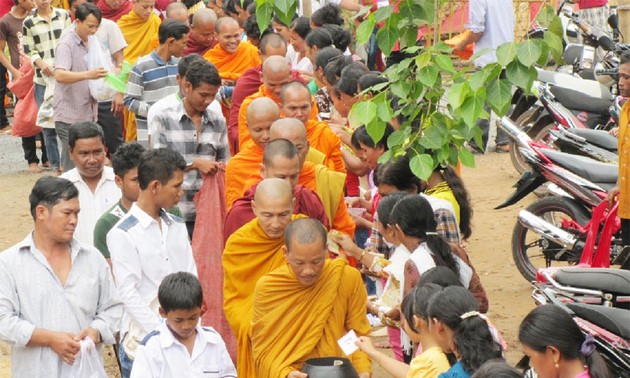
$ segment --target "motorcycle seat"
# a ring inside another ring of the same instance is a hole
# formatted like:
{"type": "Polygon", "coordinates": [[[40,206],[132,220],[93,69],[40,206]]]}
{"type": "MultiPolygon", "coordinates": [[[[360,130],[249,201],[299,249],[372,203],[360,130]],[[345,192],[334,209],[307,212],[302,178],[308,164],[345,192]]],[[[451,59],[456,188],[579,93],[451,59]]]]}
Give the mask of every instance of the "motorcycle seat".
{"type": "Polygon", "coordinates": [[[596,290],[600,290],[606,293],[614,293],[620,295],[630,295],[630,271],[607,268],[564,268],[557,271],[554,276],[556,281],[563,285],[579,288],[591,289],[596,290]]]}
{"type": "Polygon", "coordinates": [[[551,86],[550,91],[562,105],[569,109],[598,114],[609,114],[609,107],[613,104],[612,100],[604,99],[590,96],[581,92],[572,89],[555,86],[551,86]]]}
{"type": "MultiPolygon", "coordinates": [[[[599,162],[584,156],[574,155],[565,153],[552,149],[545,148],[540,151],[548,158],[557,164],[583,178],[599,185],[604,184],[616,184],[618,175],[618,165],[599,162]]],[[[603,188],[607,190],[608,188],[603,188]]]]}
{"type": "Polygon", "coordinates": [[[609,307],[598,305],[592,305],[580,303],[568,303],[565,305],[579,317],[611,332],[627,340],[630,340],[630,310],[609,307]]]}
{"type": "Polygon", "coordinates": [[[536,68],[538,79],[541,82],[572,89],[577,90],[583,93],[588,93],[593,97],[612,100],[613,97],[609,89],[598,82],[594,80],[587,80],[579,78],[567,73],[552,71],[548,71],[538,68],[536,68]]]}
{"type": "Polygon", "coordinates": [[[573,128],[566,131],[573,134],[574,134],[583,138],[588,142],[595,145],[605,149],[609,151],[617,151],[618,146],[618,142],[617,138],[611,135],[606,131],[601,130],[583,129],[573,128]]]}

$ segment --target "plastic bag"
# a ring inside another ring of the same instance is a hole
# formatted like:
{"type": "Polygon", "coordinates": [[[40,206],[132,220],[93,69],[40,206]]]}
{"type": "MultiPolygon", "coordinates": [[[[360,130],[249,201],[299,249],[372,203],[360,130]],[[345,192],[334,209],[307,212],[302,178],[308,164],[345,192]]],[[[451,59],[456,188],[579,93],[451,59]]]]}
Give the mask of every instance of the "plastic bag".
{"type": "MultiPolygon", "coordinates": [[[[88,52],[85,57],[88,70],[96,69],[101,67],[106,70],[111,72],[113,68],[111,57],[108,51],[101,44],[97,37],[91,35],[88,39],[88,52]]],[[[103,78],[99,79],[88,81],[91,96],[98,101],[104,101],[112,99],[117,92],[106,84],[103,78]]]]}
{"type": "Polygon", "coordinates": [[[66,377],[69,378],[108,378],[102,363],[99,352],[96,348],[95,345],[90,337],[87,337],[80,341],[80,351],[78,357],[68,370],[66,377]]]}
{"type": "Polygon", "coordinates": [[[128,61],[124,61],[121,71],[118,75],[113,72],[109,72],[107,76],[104,79],[105,84],[116,91],[116,92],[125,93],[129,76],[132,66],[128,61]]]}

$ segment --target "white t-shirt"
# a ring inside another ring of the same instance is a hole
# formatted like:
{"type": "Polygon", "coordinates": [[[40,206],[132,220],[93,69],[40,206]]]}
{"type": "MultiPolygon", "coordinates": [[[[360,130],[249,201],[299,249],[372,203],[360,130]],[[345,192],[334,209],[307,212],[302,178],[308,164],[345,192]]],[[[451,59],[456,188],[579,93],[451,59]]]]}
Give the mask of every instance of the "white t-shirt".
{"type": "Polygon", "coordinates": [[[514,37],[515,17],[512,0],[470,0],[469,5],[469,22],[464,26],[474,33],[483,33],[481,37],[475,44],[474,49],[474,53],[487,49],[493,50],[475,59],[474,64],[477,67],[482,67],[496,61],[496,55],[495,51],[498,46],[507,42],[513,41],[514,37]]]}
{"type": "Polygon", "coordinates": [[[291,68],[295,70],[307,72],[313,74],[313,65],[311,61],[305,56],[301,59],[299,59],[299,54],[291,47],[291,49],[287,49],[286,57],[290,64],[291,64],[291,68]]]}

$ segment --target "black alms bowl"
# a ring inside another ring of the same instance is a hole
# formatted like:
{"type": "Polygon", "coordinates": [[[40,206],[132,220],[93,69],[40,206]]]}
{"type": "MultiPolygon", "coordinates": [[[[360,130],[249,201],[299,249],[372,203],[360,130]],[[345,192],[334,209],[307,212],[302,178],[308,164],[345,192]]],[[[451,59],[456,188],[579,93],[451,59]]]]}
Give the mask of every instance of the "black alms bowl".
{"type": "Polygon", "coordinates": [[[337,357],[325,357],[321,358],[313,358],[307,360],[303,368],[302,372],[307,373],[309,378],[358,378],[358,374],[351,363],[347,358],[337,357]]]}

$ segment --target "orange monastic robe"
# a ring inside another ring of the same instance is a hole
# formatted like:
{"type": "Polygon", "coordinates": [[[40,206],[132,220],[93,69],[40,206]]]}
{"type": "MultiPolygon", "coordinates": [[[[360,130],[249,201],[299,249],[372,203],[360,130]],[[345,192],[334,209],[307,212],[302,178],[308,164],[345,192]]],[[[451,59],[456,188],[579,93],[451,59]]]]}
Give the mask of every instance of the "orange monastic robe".
{"type": "Polygon", "coordinates": [[[202,56],[207,60],[216,66],[222,79],[231,80],[237,80],[247,69],[258,66],[262,63],[257,48],[248,41],[239,43],[236,53],[228,53],[222,48],[220,44],[216,44],[213,48],[208,51],[202,56]]]}
{"type": "MultiPolygon", "coordinates": [[[[242,378],[250,377],[255,378],[251,357],[251,345],[248,332],[251,320],[253,293],[259,278],[283,265],[286,261],[280,247],[284,246],[284,236],[277,239],[270,239],[264,232],[260,226],[257,217],[232,234],[227,241],[222,258],[224,274],[224,309],[226,317],[232,328],[237,338],[237,360],[238,376],[242,378]]],[[[293,215],[292,220],[305,217],[301,215],[293,215]]]]}
{"type": "Polygon", "coordinates": [[[309,119],[306,125],[307,137],[310,145],[327,156],[326,163],[325,165],[330,169],[332,169],[338,172],[346,173],[346,169],[341,150],[342,143],[340,138],[334,133],[327,123],[309,119]]]}
{"type": "MultiPolygon", "coordinates": [[[[282,106],[280,99],[268,90],[264,84],[259,87],[259,91],[245,98],[242,103],[238,115],[238,131],[239,149],[243,149],[249,143],[253,143],[247,127],[247,109],[250,103],[255,99],[261,97],[266,97],[272,99],[278,106],[281,110],[282,106]]],[[[312,109],[308,119],[318,121],[318,109],[313,97],[312,100],[312,109]]]]}
{"type": "MultiPolygon", "coordinates": [[[[291,269],[287,264],[260,278],[254,292],[253,309],[250,333],[252,344],[252,357],[257,378],[270,378],[285,377],[292,371],[301,369],[308,358],[340,356],[344,355],[336,341],[352,329],[359,336],[367,336],[371,330],[365,314],[367,295],[359,271],[349,266],[344,259],[326,260],[318,281],[312,286],[305,286],[300,283],[291,269]]],[[[371,372],[371,362],[365,352],[357,351],[349,357],[358,373],[371,372]]]]}
{"type": "Polygon", "coordinates": [[[264,150],[255,143],[251,143],[244,149],[243,149],[229,160],[226,167],[226,176],[228,179],[226,183],[226,201],[227,209],[231,208],[234,201],[243,196],[246,190],[245,184],[248,178],[253,175],[259,175],[260,168],[263,158],[264,150]]]}

